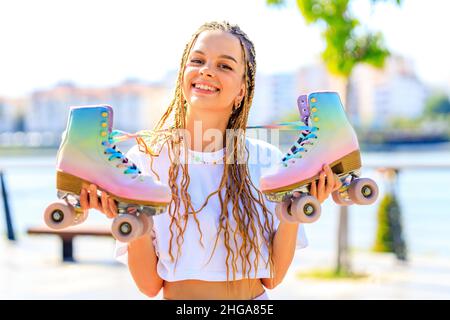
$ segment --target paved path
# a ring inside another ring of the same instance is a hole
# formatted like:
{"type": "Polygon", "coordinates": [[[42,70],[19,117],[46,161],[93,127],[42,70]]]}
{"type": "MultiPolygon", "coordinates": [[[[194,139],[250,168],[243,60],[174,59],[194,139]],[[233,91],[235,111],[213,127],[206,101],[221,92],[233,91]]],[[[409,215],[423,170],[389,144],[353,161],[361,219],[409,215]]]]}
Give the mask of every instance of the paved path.
{"type": "MultiPolygon", "coordinates": [[[[30,236],[22,235],[15,245],[0,239],[0,299],[147,299],[136,288],[127,268],[112,259],[114,244],[113,239],[83,238],[75,239],[75,255],[80,262],[73,264],[60,264],[60,243],[57,238],[50,236],[30,236]]],[[[450,260],[438,257],[412,257],[407,265],[398,264],[391,255],[383,255],[359,252],[352,255],[354,270],[370,275],[362,280],[325,280],[309,279],[298,277],[297,272],[332,267],[334,260],[334,252],[318,252],[312,246],[297,252],[293,264],[283,283],[273,290],[269,291],[269,296],[273,299],[450,299],[450,260]]],[[[156,299],[162,299],[160,294],[156,299]]]]}

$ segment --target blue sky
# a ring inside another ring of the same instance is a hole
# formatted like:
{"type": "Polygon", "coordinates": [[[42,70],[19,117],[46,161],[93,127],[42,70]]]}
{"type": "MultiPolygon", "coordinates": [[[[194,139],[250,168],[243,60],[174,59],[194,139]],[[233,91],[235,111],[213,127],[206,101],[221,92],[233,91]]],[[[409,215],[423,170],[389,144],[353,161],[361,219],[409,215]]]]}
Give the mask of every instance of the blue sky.
{"type": "MultiPolygon", "coordinates": [[[[166,0],[156,1],[134,0],[122,1],[74,0],[64,1],[47,0],[33,1],[17,0],[0,2],[0,96],[13,97],[23,96],[37,89],[48,88],[60,81],[69,80],[83,86],[100,86],[117,84],[127,78],[139,78],[145,80],[159,80],[167,71],[177,69],[182,51],[191,34],[205,21],[224,20],[239,24],[255,43],[258,63],[258,72],[267,73],[289,71],[312,63],[317,60],[324,45],[320,37],[320,28],[306,25],[293,0],[284,8],[268,8],[263,0],[244,1],[240,0],[196,0],[184,1],[166,0]]],[[[382,31],[392,52],[403,55],[412,61],[420,78],[428,84],[449,88],[450,78],[450,51],[448,41],[450,1],[444,0],[405,0],[401,9],[389,3],[371,7],[368,0],[356,0],[352,10],[371,28],[382,31]]]]}

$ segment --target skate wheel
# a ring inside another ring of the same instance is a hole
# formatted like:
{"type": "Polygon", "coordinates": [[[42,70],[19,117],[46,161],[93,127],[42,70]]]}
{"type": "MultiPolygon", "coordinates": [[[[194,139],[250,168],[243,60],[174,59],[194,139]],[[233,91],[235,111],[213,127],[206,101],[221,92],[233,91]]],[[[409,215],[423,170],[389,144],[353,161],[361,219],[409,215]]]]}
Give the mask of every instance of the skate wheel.
{"type": "Polygon", "coordinates": [[[46,224],[49,228],[55,229],[57,230],[66,228],[74,224],[76,216],[75,209],[64,200],[59,200],[52,203],[45,209],[44,216],[44,220],[46,224]]]}
{"type": "Polygon", "coordinates": [[[293,216],[288,213],[288,207],[291,206],[291,200],[287,200],[277,204],[275,208],[275,211],[276,215],[280,221],[291,223],[298,223],[294,216],[293,216]]]}
{"type": "Polygon", "coordinates": [[[112,224],[111,228],[113,236],[118,240],[122,242],[129,242],[141,236],[143,232],[144,227],[142,222],[134,215],[126,214],[122,214],[115,218],[112,224]]]}
{"type": "Polygon", "coordinates": [[[311,223],[316,221],[320,217],[321,209],[320,203],[315,197],[311,196],[300,196],[302,197],[291,200],[285,201],[276,205],[275,211],[278,218],[281,221],[289,223],[311,223]]]}
{"type": "Polygon", "coordinates": [[[369,205],[375,202],[378,197],[378,188],[376,183],[372,179],[364,178],[356,179],[351,183],[348,191],[350,199],[354,201],[356,204],[363,205],[369,205]]]}
{"type": "Polygon", "coordinates": [[[332,198],[337,205],[344,206],[349,206],[354,204],[354,202],[350,199],[343,198],[339,190],[335,190],[337,191],[332,192],[332,198]]]}
{"type": "Polygon", "coordinates": [[[139,219],[141,221],[143,228],[142,234],[140,235],[143,235],[150,232],[153,226],[153,218],[150,216],[146,214],[140,214],[139,219]]]}
{"type": "Polygon", "coordinates": [[[291,207],[291,214],[296,218],[297,222],[304,223],[312,223],[318,220],[321,214],[321,205],[319,201],[313,196],[309,195],[305,195],[300,197],[293,200],[291,207]]]}

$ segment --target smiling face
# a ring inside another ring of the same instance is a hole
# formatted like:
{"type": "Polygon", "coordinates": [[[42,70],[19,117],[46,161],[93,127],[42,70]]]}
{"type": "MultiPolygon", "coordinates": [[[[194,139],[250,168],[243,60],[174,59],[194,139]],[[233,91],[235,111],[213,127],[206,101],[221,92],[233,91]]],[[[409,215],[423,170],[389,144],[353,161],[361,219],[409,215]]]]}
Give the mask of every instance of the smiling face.
{"type": "Polygon", "coordinates": [[[227,112],[231,113],[232,108],[235,102],[240,102],[244,96],[245,90],[244,78],[243,77],[245,69],[244,62],[244,57],[241,46],[240,41],[230,33],[218,30],[212,31],[205,31],[200,34],[191,49],[186,64],[183,75],[183,83],[182,87],[184,96],[190,108],[196,110],[227,112]]]}

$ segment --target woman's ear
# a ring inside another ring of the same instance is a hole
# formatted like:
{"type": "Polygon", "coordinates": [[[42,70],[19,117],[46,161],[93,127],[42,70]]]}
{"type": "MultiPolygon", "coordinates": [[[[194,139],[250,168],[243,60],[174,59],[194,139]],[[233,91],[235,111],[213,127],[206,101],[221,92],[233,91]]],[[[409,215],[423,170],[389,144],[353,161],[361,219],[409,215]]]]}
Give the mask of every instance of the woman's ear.
{"type": "Polygon", "coordinates": [[[241,88],[237,97],[236,100],[240,102],[239,103],[244,99],[246,91],[245,84],[243,84],[242,83],[241,88]]]}

